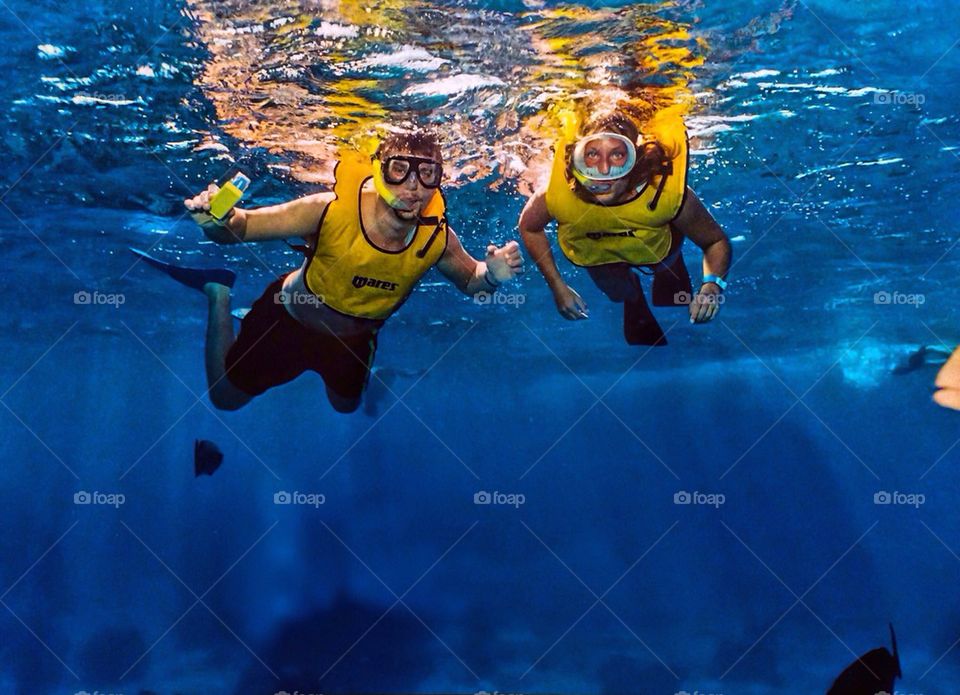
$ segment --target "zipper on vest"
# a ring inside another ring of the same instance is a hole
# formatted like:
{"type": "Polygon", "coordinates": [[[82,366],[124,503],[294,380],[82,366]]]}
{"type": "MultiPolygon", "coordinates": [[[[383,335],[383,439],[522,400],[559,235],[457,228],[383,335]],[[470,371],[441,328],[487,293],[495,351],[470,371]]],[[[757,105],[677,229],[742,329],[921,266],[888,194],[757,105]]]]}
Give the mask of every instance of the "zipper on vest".
{"type": "MultiPolygon", "coordinates": [[[[442,228],[445,228],[446,224],[446,218],[442,217],[439,221],[423,247],[416,252],[416,258],[424,258],[438,235],[442,228]]],[[[422,221],[429,221],[425,218],[421,218],[422,221]]]]}

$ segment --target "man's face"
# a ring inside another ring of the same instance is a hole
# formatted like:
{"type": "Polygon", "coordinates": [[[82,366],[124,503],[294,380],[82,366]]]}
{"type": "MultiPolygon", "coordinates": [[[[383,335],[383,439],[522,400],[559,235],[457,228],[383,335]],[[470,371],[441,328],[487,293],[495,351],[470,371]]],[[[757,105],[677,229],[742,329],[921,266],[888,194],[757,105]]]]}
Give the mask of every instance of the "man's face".
{"type": "Polygon", "coordinates": [[[428,154],[403,150],[384,152],[381,157],[381,168],[385,186],[402,204],[404,209],[393,208],[399,218],[414,221],[433,197],[440,180],[441,172],[441,164],[428,154]],[[433,187],[423,185],[422,180],[433,187]]]}

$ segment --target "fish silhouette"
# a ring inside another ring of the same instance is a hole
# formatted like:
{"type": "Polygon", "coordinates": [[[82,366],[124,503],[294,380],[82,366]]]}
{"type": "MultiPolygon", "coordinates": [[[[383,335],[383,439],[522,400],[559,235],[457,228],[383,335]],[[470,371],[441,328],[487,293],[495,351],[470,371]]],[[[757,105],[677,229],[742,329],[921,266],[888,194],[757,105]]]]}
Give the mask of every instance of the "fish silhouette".
{"type": "Polygon", "coordinates": [[[892,624],[889,627],[891,636],[893,653],[882,647],[869,651],[851,664],[839,675],[827,692],[827,695],[877,695],[881,693],[893,693],[895,680],[902,677],[896,638],[892,624]]]}
{"type": "Polygon", "coordinates": [[[194,451],[194,458],[195,476],[200,476],[201,474],[212,475],[221,466],[223,459],[223,454],[216,444],[207,440],[195,440],[194,451]]]}

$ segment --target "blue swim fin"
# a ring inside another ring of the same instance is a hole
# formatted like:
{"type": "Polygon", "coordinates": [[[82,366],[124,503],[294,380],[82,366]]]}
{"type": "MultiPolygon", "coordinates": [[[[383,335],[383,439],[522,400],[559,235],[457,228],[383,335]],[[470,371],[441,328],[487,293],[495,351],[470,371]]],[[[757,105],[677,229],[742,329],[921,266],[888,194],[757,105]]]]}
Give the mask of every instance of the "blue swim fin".
{"type": "Polygon", "coordinates": [[[216,283],[232,288],[236,279],[236,273],[228,269],[220,268],[192,268],[179,266],[157,259],[142,251],[132,248],[128,249],[148,264],[165,273],[175,280],[186,286],[202,291],[205,284],[210,283],[216,283]]]}

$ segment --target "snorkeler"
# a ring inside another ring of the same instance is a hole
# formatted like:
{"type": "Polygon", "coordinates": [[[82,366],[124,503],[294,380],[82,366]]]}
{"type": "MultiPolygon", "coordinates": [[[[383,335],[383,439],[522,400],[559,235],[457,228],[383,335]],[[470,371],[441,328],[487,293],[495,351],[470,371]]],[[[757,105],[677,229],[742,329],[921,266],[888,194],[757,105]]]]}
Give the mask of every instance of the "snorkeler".
{"type": "Polygon", "coordinates": [[[730,240],[687,184],[688,144],[682,118],[667,111],[649,121],[642,140],[635,120],[619,110],[595,114],[579,128],[570,115],[565,135],[556,146],[549,184],[529,198],[520,216],[519,227],[523,242],[550,287],[559,313],[568,320],[588,319],[586,302],[561,277],[544,230],[552,220],[558,221],[558,243],[563,253],[573,264],[585,267],[593,282],[614,302],[624,302],[624,337],[630,345],[667,345],[667,340],[646,301],[636,270],[653,274],[652,299],[655,306],[689,305],[690,323],[709,322],[718,312],[731,259],[730,240]],[[703,250],[703,280],[698,292],[694,295],[680,247],[687,236],[703,250]]]}
{"type": "Polygon", "coordinates": [[[219,409],[236,410],[267,389],[288,382],[311,368],[323,377],[329,402],[340,413],[353,412],[359,407],[374,359],[379,329],[408,297],[421,277],[434,265],[465,294],[490,291],[522,272],[522,257],[516,240],[499,247],[489,244],[484,262],[470,256],[446,221],[444,197],[441,193],[442,155],[435,135],[424,131],[412,130],[386,136],[372,159],[358,152],[345,152],[336,167],[334,191],[313,194],[282,204],[251,210],[235,209],[220,223],[208,213],[216,185],[184,202],[208,238],[223,244],[303,237],[307,243],[303,265],[272,282],[241,321],[239,336],[234,337],[230,305],[230,289],[236,276],[230,271],[180,268],[140,254],[147,262],[208,296],[206,368],[210,400],[219,409]]]}
{"type": "Polygon", "coordinates": [[[935,390],[933,396],[935,402],[944,407],[960,411],[960,348],[956,348],[940,369],[935,379],[935,390]]]}

